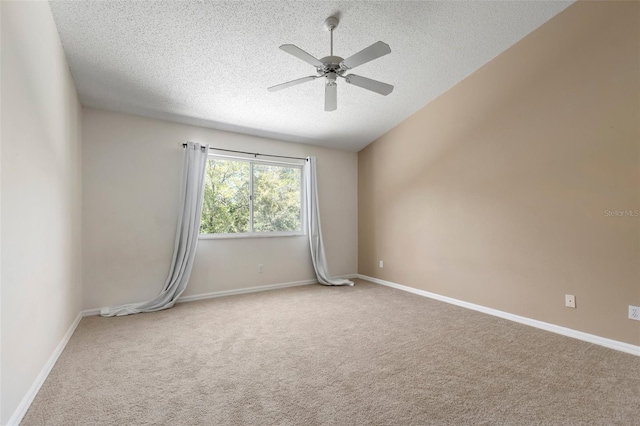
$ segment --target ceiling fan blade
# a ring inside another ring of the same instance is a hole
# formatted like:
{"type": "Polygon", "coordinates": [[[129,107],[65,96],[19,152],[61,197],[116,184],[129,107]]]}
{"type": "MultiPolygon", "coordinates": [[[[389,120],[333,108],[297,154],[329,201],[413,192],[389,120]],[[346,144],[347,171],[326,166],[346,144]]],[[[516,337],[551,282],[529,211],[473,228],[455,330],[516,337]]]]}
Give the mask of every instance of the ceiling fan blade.
{"type": "Polygon", "coordinates": [[[326,84],[325,89],[325,111],[335,111],[337,108],[337,86],[334,82],[334,84],[326,84]]]}
{"type": "Polygon", "coordinates": [[[321,76],[308,76],[277,85],[269,87],[267,90],[271,92],[275,92],[283,89],[303,83],[309,81],[313,80],[320,77],[321,76]]]}
{"type": "Polygon", "coordinates": [[[280,49],[316,67],[324,68],[324,64],[314,57],[293,44],[285,44],[280,46],[280,49]]]}
{"type": "Polygon", "coordinates": [[[383,56],[391,52],[390,46],[381,41],[379,41],[342,61],[341,66],[346,69],[351,69],[368,62],[383,56]]]}
{"type": "Polygon", "coordinates": [[[345,77],[346,82],[357,86],[380,94],[385,96],[389,94],[394,90],[394,86],[375,80],[364,77],[358,75],[350,74],[345,77]]]}

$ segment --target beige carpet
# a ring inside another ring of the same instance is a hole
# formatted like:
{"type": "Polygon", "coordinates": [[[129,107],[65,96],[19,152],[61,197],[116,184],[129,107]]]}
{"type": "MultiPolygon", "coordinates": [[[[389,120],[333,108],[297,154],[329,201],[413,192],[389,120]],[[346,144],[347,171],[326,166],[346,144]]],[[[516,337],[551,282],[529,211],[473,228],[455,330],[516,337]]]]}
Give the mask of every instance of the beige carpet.
{"type": "Polygon", "coordinates": [[[168,311],[117,318],[85,317],[23,420],[22,425],[394,425],[561,424],[640,425],[640,358],[386,287],[359,281],[352,287],[308,286],[181,304],[168,311]]]}

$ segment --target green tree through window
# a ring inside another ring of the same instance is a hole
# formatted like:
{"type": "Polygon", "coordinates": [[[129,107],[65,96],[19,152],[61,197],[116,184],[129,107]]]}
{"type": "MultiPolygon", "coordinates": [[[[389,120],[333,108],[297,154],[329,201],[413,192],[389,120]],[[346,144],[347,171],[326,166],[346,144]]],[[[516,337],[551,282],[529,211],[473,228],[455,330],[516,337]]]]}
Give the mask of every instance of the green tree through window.
{"type": "Polygon", "coordinates": [[[203,208],[200,230],[200,234],[240,233],[301,232],[301,168],[296,166],[270,165],[247,161],[238,161],[213,158],[209,160],[206,172],[203,208]]]}

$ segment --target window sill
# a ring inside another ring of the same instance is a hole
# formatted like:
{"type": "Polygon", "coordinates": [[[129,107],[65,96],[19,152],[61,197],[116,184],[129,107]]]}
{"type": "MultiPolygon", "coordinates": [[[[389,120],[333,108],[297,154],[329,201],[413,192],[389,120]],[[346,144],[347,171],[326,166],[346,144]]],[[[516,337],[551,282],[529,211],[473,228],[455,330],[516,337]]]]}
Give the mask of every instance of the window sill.
{"type": "Polygon", "coordinates": [[[306,234],[302,232],[263,232],[265,233],[257,232],[252,233],[237,233],[215,234],[199,234],[198,239],[235,239],[258,238],[263,238],[286,237],[304,237],[306,234]]]}

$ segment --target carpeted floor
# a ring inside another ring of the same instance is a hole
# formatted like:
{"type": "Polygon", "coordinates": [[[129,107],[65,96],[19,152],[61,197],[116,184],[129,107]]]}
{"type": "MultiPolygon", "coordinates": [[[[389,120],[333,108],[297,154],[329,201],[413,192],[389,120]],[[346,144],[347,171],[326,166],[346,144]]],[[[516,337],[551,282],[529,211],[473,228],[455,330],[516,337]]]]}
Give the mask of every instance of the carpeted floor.
{"type": "Polygon", "coordinates": [[[557,424],[640,425],[640,358],[386,287],[357,280],[356,287],[307,286],[186,303],[166,311],[119,318],[85,317],[23,420],[22,425],[500,425],[557,424]]]}

